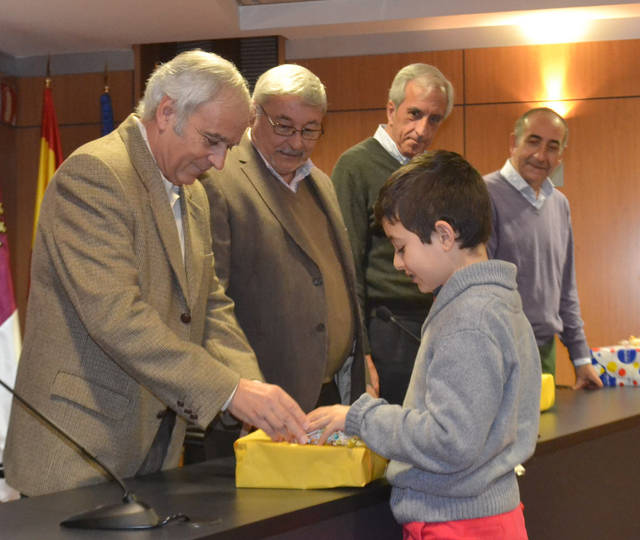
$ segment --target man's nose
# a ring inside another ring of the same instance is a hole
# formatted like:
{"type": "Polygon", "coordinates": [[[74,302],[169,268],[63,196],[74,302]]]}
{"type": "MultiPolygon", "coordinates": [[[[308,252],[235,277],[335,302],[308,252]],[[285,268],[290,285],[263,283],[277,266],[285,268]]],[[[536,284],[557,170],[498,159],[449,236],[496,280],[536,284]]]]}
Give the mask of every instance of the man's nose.
{"type": "Polygon", "coordinates": [[[287,138],[287,142],[293,149],[298,150],[304,147],[304,140],[301,131],[297,131],[288,137],[287,138]]]}
{"type": "Polygon", "coordinates": [[[227,153],[227,149],[225,148],[222,150],[214,150],[207,156],[209,161],[215,169],[219,170],[223,169],[227,153]]]}
{"type": "Polygon", "coordinates": [[[546,161],[547,157],[547,151],[545,147],[541,146],[535,151],[534,156],[538,161],[546,161]]]}
{"type": "Polygon", "coordinates": [[[415,122],[414,127],[415,131],[422,137],[426,137],[429,131],[430,127],[429,121],[429,117],[430,116],[426,115],[421,118],[415,122]]]}

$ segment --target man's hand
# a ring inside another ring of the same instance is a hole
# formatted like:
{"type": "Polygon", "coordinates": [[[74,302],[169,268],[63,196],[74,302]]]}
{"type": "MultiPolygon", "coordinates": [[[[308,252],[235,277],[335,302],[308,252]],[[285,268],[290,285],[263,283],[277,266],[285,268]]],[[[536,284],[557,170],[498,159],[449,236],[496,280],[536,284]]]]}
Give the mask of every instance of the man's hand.
{"type": "Polygon", "coordinates": [[[286,440],[295,440],[301,444],[306,444],[308,440],[306,434],[308,430],[306,418],[304,413],[296,402],[279,386],[246,379],[240,379],[236,392],[228,408],[229,412],[243,422],[262,429],[275,441],[286,440]]]}
{"type": "Polygon", "coordinates": [[[330,406],[320,407],[314,410],[307,415],[307,420],[309,424],[309,431],[313,431],[317,429],[324,429],[322,435],[317,442],[318,445],[323,445],[331,434],[337,431],[344,431],[345,425],[346,417],[350,407],[345,405],[334,405],[330,406]]]}
{"type": "Polygon", "coordinates": [[[374,398],[378,398],[380,389],[379,386],[379,377],[376,368],[372,359],[371,355],[365,355],[366,366],[368,370],[370,380],[370,384],[367,384],[366,391],[369,394],[374,398]]]}
{"type": "Polygon", "coordinates": [[[603,384],[598,375],[593,365],[589,364],[583,365],[575,368],[576,382],[572,389],[595,389],[603,387],[603,384]]]}

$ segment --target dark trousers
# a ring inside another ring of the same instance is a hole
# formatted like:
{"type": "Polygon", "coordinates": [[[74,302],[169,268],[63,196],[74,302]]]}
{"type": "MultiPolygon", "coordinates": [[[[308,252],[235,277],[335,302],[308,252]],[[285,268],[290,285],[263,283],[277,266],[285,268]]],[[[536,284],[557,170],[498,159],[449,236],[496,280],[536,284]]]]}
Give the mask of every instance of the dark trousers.
{"type": "MultiPolygon", "coordinates": [[[[379,376],[380,386],[380,396],[390,403],[397,404],[402,404],[404,399],[419,346],[419,341],[408,335],[391,322],[386,322],[373,316],[368,322],[368,334],[372,357],[379,376]]],[[[421,328],[426,316],[426,309],[424,314],[401,314],[393,312],[396,319],[416,336],[420,336],[421,328]]]]}

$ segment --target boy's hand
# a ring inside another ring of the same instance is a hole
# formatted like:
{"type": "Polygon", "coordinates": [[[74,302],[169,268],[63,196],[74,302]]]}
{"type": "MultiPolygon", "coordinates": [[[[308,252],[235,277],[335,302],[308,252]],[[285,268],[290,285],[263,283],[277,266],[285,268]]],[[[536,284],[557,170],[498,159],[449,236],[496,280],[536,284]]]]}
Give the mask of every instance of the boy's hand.
{"type": "Polygon", "coordinates": [[[331,406],[320,407],[312,411],[307,415],[306,420],[309,425],[309,430],[324,429],[324,431],[317,442],[318,445],[323,445],[331,434],[337,431],[344,431],[346,417],[350,407],[345,405],[335,405],[331,406]]]}

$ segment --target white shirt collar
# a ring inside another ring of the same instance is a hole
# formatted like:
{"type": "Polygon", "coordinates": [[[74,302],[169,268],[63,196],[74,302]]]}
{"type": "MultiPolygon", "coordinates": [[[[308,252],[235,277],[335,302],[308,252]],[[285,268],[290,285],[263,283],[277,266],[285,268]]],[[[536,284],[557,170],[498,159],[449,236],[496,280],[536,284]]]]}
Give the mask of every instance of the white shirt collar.
{"type": "MultiPolygon", "coordinates": [[[[180,187],[170,182],[158,167],[168,199],[168,201],[173,212],[178,234],[183,257],[184,261],[185,255],[184,228],[182,222],[182,210],[179,202],[180,194],[180,187]]],[[[146,128],[139,118],[134,117],[136,121],[144,141],[157,166],[157,162],[150,147],[146,128]]]]}
{"type": "Polygon", "coordinates": [[[252,144],[262,159],[268,169],[278,180],[294,193],[297,192],[298,184],[307,177],[315,166],[309,157],[298,169],[297,169],[293,178],[290,182],[286,182],[280,174],[275,170],[253,142],[251,136],[251,130],[249,127],[247,134],[252,144]]]}
{"type": "MultiPolygon", "coordinates": [[[[161,175],[168,198],[173,209],[173,204],[179,195],[179,186],[173,184],[166,178],[162,172],[158,166],[158,169],[161,175]]],[[[149,151],[157,165],[154,155],[150,147],[148,136],[146,128],[142,122],[138,117],[134,117],[142,136],[149,151]]]]}
{"type": "Polygon", "coordinates": [[[391,137],[386,130],[386,124],[380,124],[377,129],[373,137],[374,139],[378,141],[385,150],[402,165],[406,165],[412,159],[402,155],[395,141],[391,137]]]}
{"type": "Polygon", "coordinates": [[[515,188],[516,188],[527,201],[538,210],[541,209],[547,198],[553,194],[554,187],[549,178],[545,179],[537,196],[534,189],[529,185],[515,168],[508,158],[500,172],[505,179],[515,188]]]}

